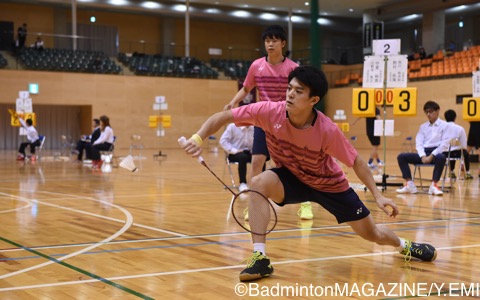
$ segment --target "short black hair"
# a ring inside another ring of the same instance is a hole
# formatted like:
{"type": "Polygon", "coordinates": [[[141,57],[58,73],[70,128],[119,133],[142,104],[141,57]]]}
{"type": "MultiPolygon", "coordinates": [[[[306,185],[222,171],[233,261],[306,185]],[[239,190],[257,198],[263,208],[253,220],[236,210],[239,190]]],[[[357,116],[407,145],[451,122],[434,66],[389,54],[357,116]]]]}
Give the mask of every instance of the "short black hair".
{"type": "Polygon", "coordinates": [[[94,117],[93,121],[97,127],[98,126],[100,125],[100,120],[95,118],[94,117]]]}
{"type": "Polygon", "coordinates": [[[456,119],[456,112],[453,110],[450,109],[448,110],[444,113],[445,119],[448,122],[454,122],[456,119]]]}
{"type": "Polygon", "coordinates": [[[32,126],[33,124],[33,123],[32,119],[27,119],[26,122],[27,125],[32,126]]]}
{"type": "Polygon", "coordinates": [[[431,109],[432,110],[436,111],[440,109],[440,106],[436,102],[429,100],[431,101],[427,101],[424,105],[424,106],[423,110],[426,111],[431,109]]]}
{"type": "Polygon", "coordinates": [[[312,66],[299,66],[290,72],[288,79],[289,84],[293,78],[297,79],[299,81],[310,89],[310,97],[317,96],[321,99],[325,96],[328,90],[328,82],[324,73],[324,72],[317,68],[312,66]]]}
{"type": "Polygon", "coordinates": [[[262,40],[264,40],[268,38],[277,38],[283,41],[287,40],[286,39],[286,35],[284,29],[279,25],[271,25],[265,29],[262,35],[262,40]]]}

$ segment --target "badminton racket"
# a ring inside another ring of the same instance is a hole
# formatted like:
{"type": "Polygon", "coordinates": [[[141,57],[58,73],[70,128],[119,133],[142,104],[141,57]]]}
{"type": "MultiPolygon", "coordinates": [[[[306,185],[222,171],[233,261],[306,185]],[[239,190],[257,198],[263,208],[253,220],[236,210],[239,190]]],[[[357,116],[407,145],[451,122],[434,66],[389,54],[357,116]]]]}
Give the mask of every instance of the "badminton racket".
{"type": "MultiPolygon", "coordinates": [[[[239,226],[251,233],[257,235],[265,235],[271,232],[275,227],[277,223],[277,214],[270,200],[261,193],[257,191],[249,189],[236,193],[215,174],[209,167],[200,155],[197,159],[199,163],[203,165],[233,196],[231,204],[231,214],[239,226]],[[249,216],[248,222],[241,222],[244,218],[244,213],[248,209],[249,216]],[[255,209],[249,209],[249,205],[252,201],[256,201],[255,209]]],[[[183,147],[187,141],[185,137],[182,137],[178,139],[179,144],[183,147]]]]}

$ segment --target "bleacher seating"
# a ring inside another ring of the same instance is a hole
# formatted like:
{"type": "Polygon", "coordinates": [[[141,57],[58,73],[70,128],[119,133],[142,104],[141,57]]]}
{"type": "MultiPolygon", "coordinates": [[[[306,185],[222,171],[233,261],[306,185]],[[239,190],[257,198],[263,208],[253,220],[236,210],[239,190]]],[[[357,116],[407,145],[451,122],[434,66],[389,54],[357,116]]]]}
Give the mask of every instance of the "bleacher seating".
{"type": "Polygon", "coordinates": [[[119,61],[121,62],[137,75],[154,76],[179,77],[196,78],[202,78],[215,79],[220,75],[214,70],[197,59],[185,57],[163,57],[159,55],[136,54],[128,55],[124,53],[120,53],[118,57],[119,61]]]}
{"type": "Polygon", "coordinates": [[[7,65],[7,60],[3,57],[1,53],[0,54],[0,68],[5,68],[7,65]]]}
{"type": "Polygon", "coordinates": [[[211,59],[210,63],[212,67],[216,68],[220,71],[224,72],[225,75],[234,79],[243,79],[246,77],[247,73],[252,61],[242,60],[237,60],[217,59],[211,59]]]}
{"type": "Polygon", "coordinates": [[[51,49],[47,48],[40,51],[32,48],[26,48],[21,50],[19,57],[21,62],[27,69],[34,70],[72,72],[98,73],[105,74],[119,74],[121,71],[121,67],[117,66],[108,56],[101,52],[95,51],[72,50],[64,49],[51,49]]]}

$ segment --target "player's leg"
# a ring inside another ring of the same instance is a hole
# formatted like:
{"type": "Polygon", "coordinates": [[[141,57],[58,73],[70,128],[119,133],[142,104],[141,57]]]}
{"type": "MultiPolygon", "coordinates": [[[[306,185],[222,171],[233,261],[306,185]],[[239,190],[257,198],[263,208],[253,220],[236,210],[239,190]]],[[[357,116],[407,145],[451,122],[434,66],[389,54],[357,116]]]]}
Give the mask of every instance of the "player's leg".
{"type": "MultiPolygon", "coordinates": [[[[239,278],[242,281],[248,281],[270,276],[273,272],[273,268],[270,263],[270,259],[266,255],[266,235],[257,235],[252,233],[253,249],[253,254],[248,260],[246,268],[240,273],[239,278]]],[[[268,170],[252,178],[250,185],[251,189],[260,192],[266,197],[277,203],[283,202],[284,194],[284,190],[283,185],[278,176],[273,172],[268,170]]],[[[252,232],[266,232],[267,226],[270,220],[270,204],[259,195],[251,193],[249,198],[250,224],[252,232]]]]}
{"type": "Polygon", "coordinates": [[[370,214],[368,216],[360,220],[352,221],[348,223],[357,234],[366,240],[377,243],[379,245],[389,245],[395,247],[398,251],[409,259],[411,257],[415,257],[424,261],[432,261],[436,259],[437,253],[436,249],[431,245],[423,243],[416,243],[406,239],[400,238],[390,229],[387,226],[375,224],[370,214]]]}

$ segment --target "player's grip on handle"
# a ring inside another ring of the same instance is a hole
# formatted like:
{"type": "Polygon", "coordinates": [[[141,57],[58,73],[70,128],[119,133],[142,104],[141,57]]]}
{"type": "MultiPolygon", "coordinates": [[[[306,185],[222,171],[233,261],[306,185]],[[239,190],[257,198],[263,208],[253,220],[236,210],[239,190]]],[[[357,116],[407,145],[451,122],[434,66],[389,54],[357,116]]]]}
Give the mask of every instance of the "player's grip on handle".
{"type": "MultiPolygon", "coordinates": [[[[184,136],[182,136],[178,139],[178,143],[183,147],[186,144],[187,140],[184,136]]],[[[197,159],[199,163],[202,163],[204,160],[202,156],[199,156],[197,159]]]]}

